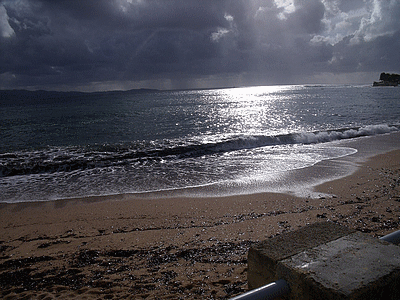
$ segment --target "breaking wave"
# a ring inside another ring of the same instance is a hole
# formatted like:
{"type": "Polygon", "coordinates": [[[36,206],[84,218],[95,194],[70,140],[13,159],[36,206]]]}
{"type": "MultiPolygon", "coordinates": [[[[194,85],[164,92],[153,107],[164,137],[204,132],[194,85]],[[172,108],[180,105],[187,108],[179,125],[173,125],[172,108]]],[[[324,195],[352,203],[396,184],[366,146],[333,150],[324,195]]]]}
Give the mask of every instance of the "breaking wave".
{"type": "Polygon", "coordinates": [[[389,133],[400,130],[400,125],[387,125],[383,124],[323,131],[292,133],[272,136],[264,135],[239,136],[227,138],[214,142],[186,142],[169,140],[158,142],[135,142],[123,144],[107,145],[99,145],[83,147],[48,148],[36,151],[23,151],[11,153],[0,154],[0,177],[7,177],[19,175],[40,174],[62,172],[100,168],[110,168],[121,166],[151,163],[155,161],[187,159],[210,155],[219,155],[229,152],[271,146],[302,144],[316,144],[373,135],[389,133]]]}

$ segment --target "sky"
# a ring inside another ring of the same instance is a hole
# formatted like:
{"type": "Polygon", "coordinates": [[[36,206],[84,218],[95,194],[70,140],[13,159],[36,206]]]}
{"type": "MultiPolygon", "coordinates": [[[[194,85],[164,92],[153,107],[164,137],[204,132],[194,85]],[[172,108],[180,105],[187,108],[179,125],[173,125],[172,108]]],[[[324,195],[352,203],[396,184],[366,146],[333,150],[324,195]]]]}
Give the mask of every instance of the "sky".
{"type": "Polygon", "coordinates": [[[292,84],[369,83],[378,79],[381,72],[400,73],[400,1],[396,0],[192,0],[0,0],[0,89],[41,89],[67,91],[121,90],[139,88],[176,89],[260,85],[292,84]]]}

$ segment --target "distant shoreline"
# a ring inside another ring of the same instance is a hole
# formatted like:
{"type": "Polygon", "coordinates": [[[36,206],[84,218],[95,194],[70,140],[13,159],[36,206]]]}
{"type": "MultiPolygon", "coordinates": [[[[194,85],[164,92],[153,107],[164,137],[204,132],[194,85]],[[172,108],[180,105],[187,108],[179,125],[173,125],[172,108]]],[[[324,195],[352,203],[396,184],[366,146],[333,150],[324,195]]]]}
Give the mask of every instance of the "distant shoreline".
{"type": "Polygon", "coordinates": [[[270,87],[281,86],[322,86],[320,87],[329,86],[344,86],[348,85],[355,86],[369,86],[369,83],[294,83],[292,84],[282,84],[260,85],[236,86],[207,87],[197,88],[158,89],[150,88],[143,88],[123,90],[118,89],[112,90],[85,91],[78,91],[72,90],[68,91],[60,90],[28,89],[0,89],[0,96],[5,93],[15,92],[28,93],[43,93],[64,94],[68,93],[80,95],[89,94],[100,94],[105,93],[109,94],[116,93],[114,94],[129,93],[163,92],[184,91],[195,91],[210,90],[227,89],[246,88],[272,86],[270,87]]]}

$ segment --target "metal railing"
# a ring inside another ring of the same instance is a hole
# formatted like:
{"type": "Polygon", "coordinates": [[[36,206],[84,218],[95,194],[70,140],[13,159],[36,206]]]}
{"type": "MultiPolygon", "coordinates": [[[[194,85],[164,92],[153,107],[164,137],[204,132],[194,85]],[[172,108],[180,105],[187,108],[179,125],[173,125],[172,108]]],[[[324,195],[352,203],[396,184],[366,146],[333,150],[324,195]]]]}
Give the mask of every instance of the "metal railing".
{"type": "Polygon", "coordinates": [[[395,244],[395,245],[399,245],[400,243],[400,230],[394,232],[384,236],[379,239],[382,240],[395,244]]]}
{"type": "Polygon", "coordinates": [[[290,289],[288,284],[285,280],[281,279],[280,280],[250,291],[246,293],[230,299],[233,300],[257,300],[255,299],[270,300],[275,299],[279,297],[283,296],[289,293],[290,289]]]}

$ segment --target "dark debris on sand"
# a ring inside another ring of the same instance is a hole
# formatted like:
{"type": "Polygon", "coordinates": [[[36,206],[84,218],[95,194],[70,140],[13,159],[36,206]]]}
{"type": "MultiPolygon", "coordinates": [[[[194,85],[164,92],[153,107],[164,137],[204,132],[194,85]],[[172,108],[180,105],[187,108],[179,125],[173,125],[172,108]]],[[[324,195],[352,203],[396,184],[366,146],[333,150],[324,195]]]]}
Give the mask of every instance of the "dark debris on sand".
{"type": "Polygon", "coordinates": [[[171,246],[164,248],[140,249],[100,251],[91,249],[83,249],[69,256],[57,257],[44,256],[21,259],[9,259],[0,264],[0,298],[17,299],[22,295],[31,295],[33,299],[46,294],[58,297],[70,298],[83,293],[87,294],[90,289],[94,299],[117,299],[127,297],[143,299],[226,299],[246,291],[245,273],[247,262],[247,252],[252,242],[245,241],[236,243],[217,243],[212,246],[201,248],[178,249],[171,246]],[[216,264],[225,265],[227,272],[223,274],[212,274],[216,264]],[[232,278],[232,268],[242,268],[243,278],[232,278]],[[190,267],[195,265],[197,266],[190,272],[190,267]]]}

